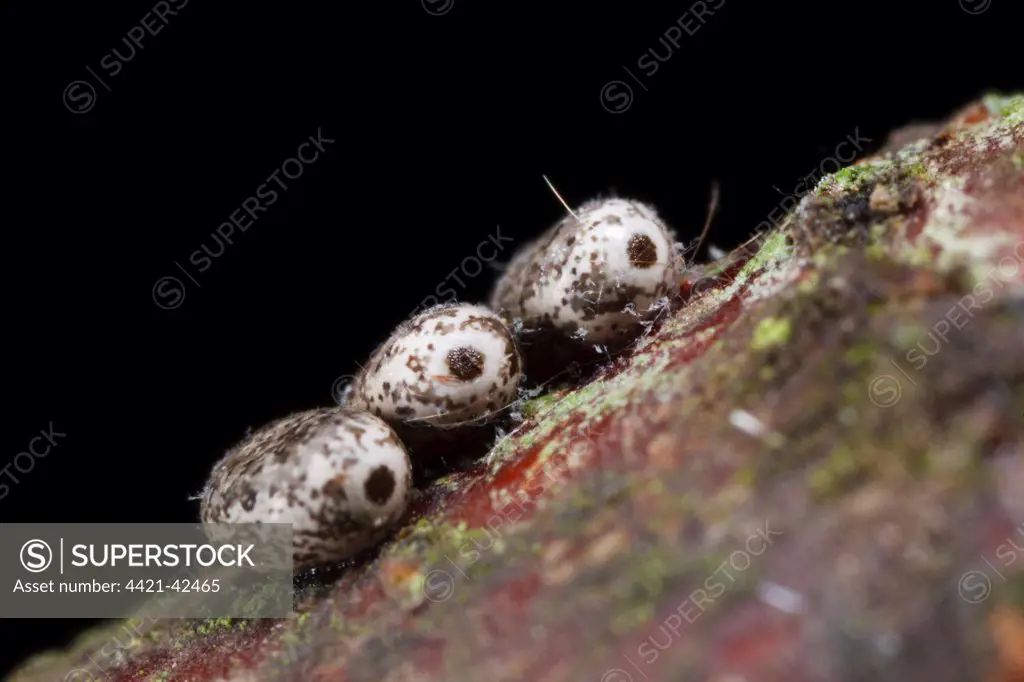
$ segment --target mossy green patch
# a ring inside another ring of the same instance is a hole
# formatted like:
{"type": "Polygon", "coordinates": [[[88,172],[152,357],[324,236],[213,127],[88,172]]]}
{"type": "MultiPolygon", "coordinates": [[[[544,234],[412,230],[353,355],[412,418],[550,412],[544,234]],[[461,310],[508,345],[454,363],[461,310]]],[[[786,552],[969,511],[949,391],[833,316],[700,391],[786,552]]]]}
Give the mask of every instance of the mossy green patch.
{"type": "Polygon", "coordinates": [[[779,262],[792,256],[793,251],[787,240],[787,234],[780,228],[769,235],[765,240],[755,256],[741,269],[736,278],[736,282],[742,282],[747,280],[754,274],[771,264],[779,262]]]}
{"type": "Polygon", "coordinates": [[[791,332],[791,324],[788,319],[770,318],[765,318],[758,325],[754,332],[754,336],[752,346],[755,350],[761,350],[784,344],[790,338],[791,332]]]}
{"type": "Polygon", "coordinates": [[[905,177],[925,179],[926,180],[931,179],[931,174],[925,166],[925,165],[919,162],[915,162],[902,166],[902,175],[905,177]]]}
{"type": "Polygon", "coordinates": [[[829,456],[822,462],[812,468],[810,475],[810,486],[813,493],[820,498],[825,498],[838,493],[861,476],[868,468],[867,463],[857,457],[848,445],[840,445],[835,447],[829,456]]]}
{"type": "Polygon", "coordinates": [[[874,344],[865,342],[851,347],[844,353],[844,360],[847,365],[854,366],[876,361],[878,357],[878,351],[874,344]]]}
{"type": "Polygon", "coordinates": [[[521,414],[526,418],[533,418],[547,409],[557,402],[560,397],[558,393],[552,392],[523,402],[520,407],[521,414]]]}
{"type": "Polygon", "coordinates": [[[654,548],[640,553],[627,565],[628,572],[616,586],[612,594],[613,604],[613,611],[616,615],[612,623],[612,630],[618,634],[624,634],[653,619],[657,601],[664,591],[667,579],[671,574],[676,562],[676,558],[654,548]]]}
{"type": "Polygon", "coordinates": [[[867,246],[865,252],[867,257],[872,260],[879,261],[886,260],[889,256],[889,251],[888,247],[881,243],[876,242],[867,246]]]}
{"type": "Polygon", "coordinates": [[[196,626],[195,631],[199,634],[208,634],[220,630],[228,630],[232,629],[235,619],[229,618],[216,618],[214,619],[207,619],[196,626]]]}
{"type": "Polygon", "coordinates": [[[491,464],[491,473],[496,474],[505,462],[512,458],[513,454],[549,438],[552,434],[574,410],[591,401],[595,396],[600,394],[604,382],[594,382],[587,386],[571,392],[564,396],[552,398],[538,406],[538,424],[523,433],[502,440],[490,452],[487,459],[491,464]]]}
{"type": "Polygon", "coordinates": [[[982,101],[986,107],[993,115],[1003,119],[1006,119],[1013,123],[1024,121],[1024,94],[1019,94],[1008,96],[997,94],[991,94],[984,97],[982,101]]]}
{"type": "Polygon", "coordinates": [[[465,520],[457,523],[443,522],[432,522],[422,518],[412,531],[400,542],[395,542],[389,550],[389,555],[401,559],[426,567],[441,563],[445,558],[465,552],[474,551],[473,547],[485,547],[489,549],[496,544],[486,528],[469,528],[465,520]]]}
{"type": "MultiPolygon", "coordinates": [[[[830,187],[842,191],[851,191],[860,189],[880,178],[882,174],[892,169],[893,163],[889,160],[880,160],[861,163],[844,168],[835,173],[832,177],[833,182],[829,183],[830,187]]],[[[823,190],[829,186],[822,186],[823,190]]]]}

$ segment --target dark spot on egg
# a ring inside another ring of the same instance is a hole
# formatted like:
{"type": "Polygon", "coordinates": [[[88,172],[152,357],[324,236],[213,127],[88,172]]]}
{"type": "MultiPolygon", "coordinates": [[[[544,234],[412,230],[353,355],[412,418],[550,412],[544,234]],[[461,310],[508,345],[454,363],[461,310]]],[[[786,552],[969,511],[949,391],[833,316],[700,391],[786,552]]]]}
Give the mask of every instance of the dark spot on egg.
{"type": "Polygon", "coordinates": [[[347,500],[347,495],[345,491],[345,482],[347,477],[344,473],[333,478],[324,485],[323,489],[323,493],[327,498],[332,499],[347,500]]]}
{"type": "Polygon", "coordinates": [[[480,376],[483,371],[484,357],[477,349],[467,346],[461,346],[453,349],[448,352],[446,359],[447,364],[452,375],[463,381],[470,381],[480,376]]]}
{"type": "Polygon", "coordinates": [[[653,241],[646,235],[636,234],[631,237],[627,247],[630,262],[634,267],[645,269],[654,265],[657,261],[657,249],[653,241]]]}
{"type": "Polygon", "coordinates": [[[367,499],[379,506],[385,504],[391,497],[394,491],[396,483],[393,475],[388,467],[382,465],[374,469],[364,483],[364,489],[367,499]]]}

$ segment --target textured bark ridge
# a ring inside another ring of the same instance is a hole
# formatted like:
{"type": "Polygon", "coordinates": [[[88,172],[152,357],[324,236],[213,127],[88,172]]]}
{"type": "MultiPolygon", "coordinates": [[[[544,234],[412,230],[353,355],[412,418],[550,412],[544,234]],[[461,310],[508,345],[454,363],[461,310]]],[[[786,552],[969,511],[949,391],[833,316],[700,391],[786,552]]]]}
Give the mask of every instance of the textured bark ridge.
{"type": "Polygon", "coordinates": [[[297,680],[305,681],[522,680],[557,682],[894,680],[903,681],[1024,680],[1024,357],[1024,96],[990,96],[966,108],[945,124],[895,136],[884,152],[822,179],[770,233],[689,277],[675,302],[645,337],[583,386],[555,391],[522,405],[524,420],[474,468],[434,482],[399,532],[378,550],[300,590],[296,617],[286,621],[117,622],[88,633],[64,652],[37,656],[10,679],[22,682],[74,680],[297,680]]]}

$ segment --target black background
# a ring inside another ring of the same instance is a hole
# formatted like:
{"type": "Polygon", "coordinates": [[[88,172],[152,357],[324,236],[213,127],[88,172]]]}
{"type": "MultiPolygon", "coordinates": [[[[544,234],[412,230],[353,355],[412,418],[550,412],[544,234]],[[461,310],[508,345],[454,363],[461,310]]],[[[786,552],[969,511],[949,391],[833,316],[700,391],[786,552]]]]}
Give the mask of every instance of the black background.
{"type": "MultiPolygon", "coordinates": [[[[173,522],[196,519],[195,495],[216,458],[251,428],[298,409],[331,403],[334,380],[353,372],[390,331],[498,228],[520,246],[564,213],[540,176],[547,174],[571,205],[610,191],[652,203],[686,242],[695,239],[704,221],[712,179],[720,182],[722,203],[709,241],[730,248],[748,236],[789,191],[855,129],[877,150],[890,129],[916,119],[940,118],[986,91],[1021,88],[1019,21],[1009,15],[1016,0],[993,0],[984,13],[970,14],[955,0],[843,3],[728,0],[649,77],[636,63],[649,47],[667,54],[658,39],[686,13],[690,2],[536,3],[479,0],[355,2],[326,5],[190,1],[112,77],[102,64],[155,3],[6,4],[0,14],[4,166],[3,330],[8,349],[4,375],[10,408],[1,433],[0,469],[49,424],[68,435],[0,500],[0,522],[69,521],[173,522]],[[202,273],[188,259],[235,210],[316,131],[336,141],[243,233],[202,273]],[[75,80],[91,82],[96,94],[89,111],[74,114],[61,99],[66,87],[75,80]],[[629,84],[634,95],[625,112],[607,112],[600,93],[614,79],[629,84]],[[169,275],[181,280],[185,298],[172,310],[156,305],[153,285],[169,275]]],[[[87,622],[1,620],[0,671],[38,648],[61,645],[87,622]]],[[[487,270],[457,289],[460,300],[483,301],[495,275],[487,270]]]]}

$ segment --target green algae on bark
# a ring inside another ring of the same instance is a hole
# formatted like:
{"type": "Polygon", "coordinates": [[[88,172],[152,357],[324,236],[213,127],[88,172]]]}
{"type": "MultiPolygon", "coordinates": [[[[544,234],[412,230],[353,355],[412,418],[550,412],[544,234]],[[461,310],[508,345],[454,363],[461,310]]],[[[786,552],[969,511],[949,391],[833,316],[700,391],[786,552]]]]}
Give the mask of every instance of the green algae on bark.
{"type": "MultiPolygon", "coordinates": [[[[1024,561],[1007,561],[1007,547],[1024,547],[1024,356],[1019,349],[1024,317],[1024,97],[990,95],[918,137],[826,177],[770,232],[739,253],[696,271],[649,333],[585,384],[523,401],[522,418],[474,468],[434,481],[417,502],[407,524],[382,547],[299,592],[296,617],[284,621],[157,623],[103,663],[110,682],[147,679],[257,681],[537,679],[547,682],[620,679],[901,680],[1013,679],[1006,647],[1024,647],[1011,624],[1024,617],[1024,561]]],[[[100,628],[62,653],[40,656],[10,678],[11,682],[55,682],[103,646],[120,624],[100,628]]]]}

